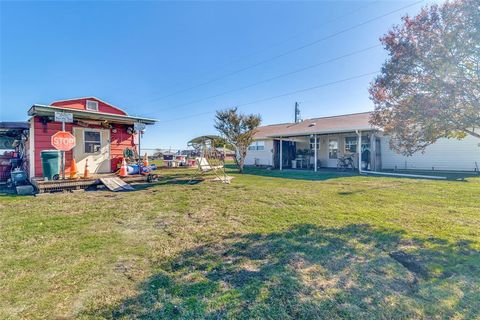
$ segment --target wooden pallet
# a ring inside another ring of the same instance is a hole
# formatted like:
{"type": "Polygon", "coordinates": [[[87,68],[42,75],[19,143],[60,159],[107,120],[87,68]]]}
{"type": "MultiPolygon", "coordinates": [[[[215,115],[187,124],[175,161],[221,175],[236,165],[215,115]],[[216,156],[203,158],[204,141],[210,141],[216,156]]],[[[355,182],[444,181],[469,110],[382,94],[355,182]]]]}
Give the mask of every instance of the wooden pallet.
{"type": "Polygon", "coordinates": [[[134,189],[133,187],[118,177],[103,177],[105,178],[100,178],[101,182],[111,191],[115,192],[122,191],[133,191],[134,189]]]}
{"type": "MultiPolygon", "coordinates": [[[[39,179],[32,179],[31,181],[38,191],[38,193],[42,193],[59,192],[77,190],[85,189],[103,184],[100,179],[103,178],[107,178],[118,177],[113,174],[106,174],[104,175],[97,175],[87,179],[68,179],[62,180],[46,181],[39,179]]],[[[120,179],[126,183],[137,182],[147,182],[147,176],[141,175],[132,175],[120,179]]]]}

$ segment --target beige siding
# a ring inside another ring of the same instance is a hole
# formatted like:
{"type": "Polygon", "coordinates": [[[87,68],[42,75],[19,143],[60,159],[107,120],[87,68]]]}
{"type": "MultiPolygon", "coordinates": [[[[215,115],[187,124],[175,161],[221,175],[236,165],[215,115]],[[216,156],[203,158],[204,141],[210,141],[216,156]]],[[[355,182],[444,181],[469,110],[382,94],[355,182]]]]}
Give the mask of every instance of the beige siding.
{"type": "Polygon", "coordinates": [[[261,141],[265,141],[265,146],[264,150],[250,150],[247,152],[247,156],[245,160],[245,164],[248,165],[256,165],[269,166],[273,166],[273,141],[274,140],[271,139],[267,140],[263,140],[261,141]]]}
{"type": "Polygon", "coordinates": [[[450,139],[440,139],[435,144],[431,145],[427,148],[425,153],[417,153],[410,157],[406,157],[399,154],[389,148],[389,137],[382,137],[381,144],[382,169],[398,169],[421,170],[449,170],[470,171],[475,170],[476,165],[475,162],[480,166],[480,139],[468,135],[464,140],[450,139]]]}
{"type": "MultiPolygon", "coordinates": [[[[343,155],[347,153],[345,150],[345,138],[349,137],[353,137],[357,139],[357,133],[349,133],[347,134],[340,134],[324,135],[318,136],[319,149],[318,154],[318,158],[320,162],[321,167],[333,167],[333,168],[337,167],[338,159],[329,159],[329,141],[333,139],[338,141],[338,156],[343,155]]],[[[354,161],[356,167],[357,165],[357,154],[355,154],[354,161]]],[[[370,136],[370,133],[367,134],[370,136]]]]}
{"type": "MultiPolygon", "coordinates": [[[[440,170],[471,171],[475,170],[476,164],[480,167],[480,139],[469,136],[463,140],[451,139],[441,139],[427,148],[425,154],[419,153],[409,157],[402,156],[389,148],[389,141],[388,137],[381,137],[381,157],[382,169],[396,169],[421,170],[440,170]]],[[[328,159],[328,145],[330,139],[338,139],[338,155],[345,154],[345,138],[349,136],[355,137],[357,134],[352,133],[348,134],[318,135],[318,141],[319,145],[318,156],[322,167],[336,167],[337,159],[328,159]]],[[[246,165],[254,165],[273,166],[273,139],[265,140],[265,149],[261,151],[248,151],[246,161],[246,165]]],[[[299,137],[295,139],[297,143],[297,149],[309,149],[309,137],[299,137]]],[[[357,164],[356,158],[354,163],[357,164]]]]}

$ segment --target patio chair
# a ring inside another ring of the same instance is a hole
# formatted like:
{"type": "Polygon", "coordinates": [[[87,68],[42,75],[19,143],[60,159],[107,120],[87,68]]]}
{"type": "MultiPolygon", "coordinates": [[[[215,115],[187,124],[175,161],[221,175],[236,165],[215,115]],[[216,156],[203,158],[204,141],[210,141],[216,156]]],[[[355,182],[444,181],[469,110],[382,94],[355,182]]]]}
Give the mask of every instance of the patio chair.
{"type": "Polygon", "coordinates": [[[215,165],[210,164],[207,158],[203,157],[196,157],[197,170],[192,178],[190,179],[189,183],[193,183],[191,182],[198,179],[199,177],[211,172],[222,182],[225,183],[230,183],[230,181],[227,176],[224,169],[224,165],[223,164],[215,165]]]}

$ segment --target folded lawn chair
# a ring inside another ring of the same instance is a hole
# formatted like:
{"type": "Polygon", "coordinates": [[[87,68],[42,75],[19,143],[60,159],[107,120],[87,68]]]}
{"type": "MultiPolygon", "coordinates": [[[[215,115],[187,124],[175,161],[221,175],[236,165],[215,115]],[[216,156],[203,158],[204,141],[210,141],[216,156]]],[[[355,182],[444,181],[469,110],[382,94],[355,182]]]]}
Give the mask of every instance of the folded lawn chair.
{"type": "Polygon", "coordinates": [[[221,182],[226,183],[230,183],[230,179],[227,176],[225,172],[223,163],[217,165],[213,165],[209,163],[208,159],[203,157],[198,157],[196,158],[195,158],[197,166],[197,170],[194,175],[190,180],[189,183],[190,183],[195,180],[197,180],[202,176],[210,172],[214,174],[221,182]]]}

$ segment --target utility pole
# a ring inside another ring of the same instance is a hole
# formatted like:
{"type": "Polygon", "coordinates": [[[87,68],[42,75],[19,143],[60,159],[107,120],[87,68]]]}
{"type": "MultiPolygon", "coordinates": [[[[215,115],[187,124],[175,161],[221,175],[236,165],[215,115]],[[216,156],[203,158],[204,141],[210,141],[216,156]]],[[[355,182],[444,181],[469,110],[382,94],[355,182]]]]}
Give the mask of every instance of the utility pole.
{"type": "Polygon", "coordinates": [[[300,111],[298,102],[295,102],[295,123],[297,123],[301,121],[300,116],[300,111]]]}

